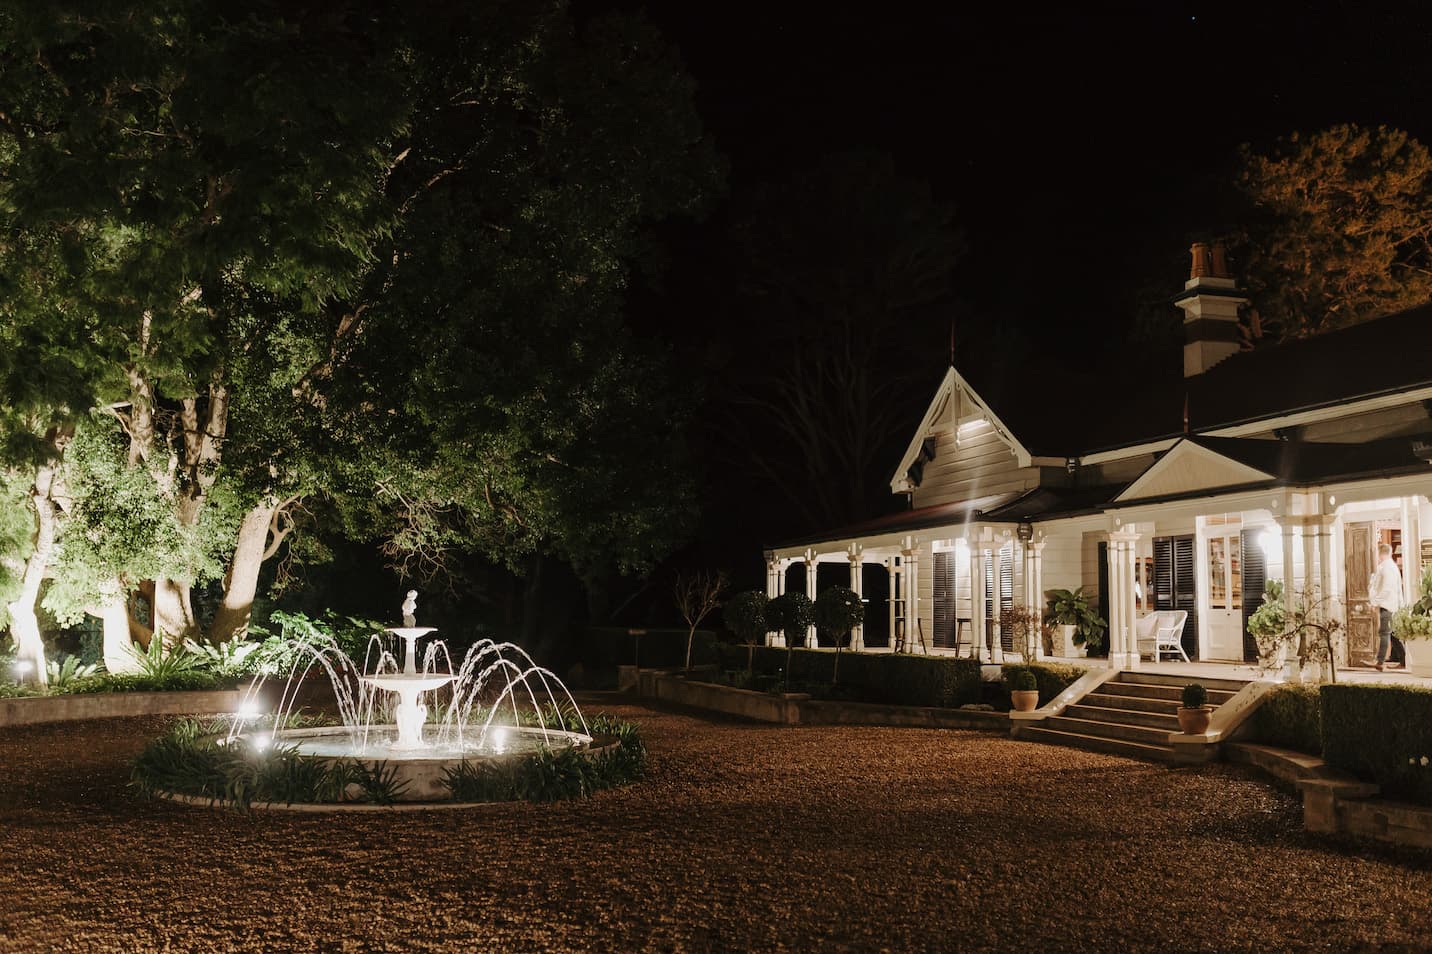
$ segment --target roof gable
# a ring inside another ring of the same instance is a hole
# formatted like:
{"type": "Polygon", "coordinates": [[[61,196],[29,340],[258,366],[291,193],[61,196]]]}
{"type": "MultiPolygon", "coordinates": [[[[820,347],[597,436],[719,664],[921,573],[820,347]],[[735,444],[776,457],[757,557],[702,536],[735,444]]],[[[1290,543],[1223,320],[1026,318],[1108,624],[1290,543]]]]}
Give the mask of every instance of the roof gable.
{"type": "Polygon", "coordinates": [[[890,482],[893,494],[909,492],[912,488],[907,474],[923,451],[925,439],[946,426],[955,431],[955,440],[958,447],[960,425],[974,420],[985,420],[991,425],[997,437],[1012,450],[1020,467],[1031,467],[1032,456],[1025,446],[1015,437],[988,405],[959,373],[955,367],[951,366],[940,383],[890,482]]]}
{"type": "Polygon", "coordinates": [[[1276,480],[1275,475],[1188,440],[1181,440],[1150,466],[1146,471],[1114,499],[1118,502],[1173,496],[1276,480]]]}

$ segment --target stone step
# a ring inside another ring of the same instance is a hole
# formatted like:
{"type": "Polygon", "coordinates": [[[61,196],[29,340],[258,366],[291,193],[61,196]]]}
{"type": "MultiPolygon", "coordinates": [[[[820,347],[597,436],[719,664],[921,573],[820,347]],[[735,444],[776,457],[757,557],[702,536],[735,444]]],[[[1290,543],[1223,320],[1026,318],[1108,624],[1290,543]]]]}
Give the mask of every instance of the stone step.
{"type": "Polygon", "coordinates": [[[1222,690],[1236,693],[1252,680],[1225,679],[1162,673],[1155,670],[1141,670],[1134,671],[1123,671],[1112,682],[1119,683],[1126,681],[1139,684],[1173,686],[1181,690],[1186,685],[1193,682],[1198,682],[1210,690],[1222,690]]]}
{"type": "Polygon", "coordinates": [[[1054,730],[1082,736],[1123,740],[1158,746],[1166,746],[1170,729],[1131,724],[1108,722],[1060,716],[1043,719],[1043,726],[1054,730]]]}
{"type": "MultiPolygon", "coordinates": [[[[1176,714],[1172,710],[1148,711],[1136,709],[1098,706],[1089,702],[1085,701],[1070,707],[1062,714],[1071,718],[1102,722],[1144,726],[1163,729],[1170,732],[1179,730],[1176,714]]],[[[1143,703],[1148,700],[1136,700],[1143,703]]]]}
{"type": "Polygon", "coordinates": [[[1173,699],[1117,695],[1103,691],[1103,686],[1100,690],[1089,694],[1080,700],[1079,704],[1104,708],[1157,713],[1173,715],[1179,704],[1179,700],[1173,699]]]}
{"type": "MultiPolygon", "coordinates": [[[[1166,685],[1119,681],[1111,681],[1103,684],[1100,688],[1101,693],[1113,695],[1131,696],[1143,698],[1168,700],[1177,704],[1181,702],[1182,686],[1166,685]]],[[[1233,697],[1235,691],[1206,687],[1208,691],[1208,700],[1211,705],[1220,705],[1233,697]]]]}
{"type": "Polygon", "coordinates": [[[1018,737],[1024,740],[1069,746],[1097,752],[1124,756],[1151,761],[1166,762],[1172,759],[1171,747],[1152,745],[1119,739],[1083,735],[1076,733],[1030,726],[1019,728],[1018,737]]]}

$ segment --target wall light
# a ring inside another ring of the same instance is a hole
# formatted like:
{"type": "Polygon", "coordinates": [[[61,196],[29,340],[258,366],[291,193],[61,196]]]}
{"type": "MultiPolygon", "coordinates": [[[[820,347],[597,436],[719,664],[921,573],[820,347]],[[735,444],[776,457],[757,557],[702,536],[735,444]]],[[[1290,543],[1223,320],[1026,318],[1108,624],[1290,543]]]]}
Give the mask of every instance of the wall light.
{"type": "Polygon", "coordinates": [[[957,430],[962,433],[988,424],[987,419],[981,418],[976,418],[962,422],[958,427],[957,430]]]}

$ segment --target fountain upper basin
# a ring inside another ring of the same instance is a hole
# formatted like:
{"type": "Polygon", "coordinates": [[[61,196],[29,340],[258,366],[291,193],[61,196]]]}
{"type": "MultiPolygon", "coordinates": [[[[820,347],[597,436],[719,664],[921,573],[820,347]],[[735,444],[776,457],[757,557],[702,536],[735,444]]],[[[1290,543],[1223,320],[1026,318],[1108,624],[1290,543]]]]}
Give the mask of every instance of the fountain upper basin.
{"type": "Polygon", "coordinates": [[[453,681],[456,677],[451,674],[427,673],[404,673],[400,672],[360,676],[361,681],[377,687],[401,693],[427,691],[439,688],[453,681]]]}

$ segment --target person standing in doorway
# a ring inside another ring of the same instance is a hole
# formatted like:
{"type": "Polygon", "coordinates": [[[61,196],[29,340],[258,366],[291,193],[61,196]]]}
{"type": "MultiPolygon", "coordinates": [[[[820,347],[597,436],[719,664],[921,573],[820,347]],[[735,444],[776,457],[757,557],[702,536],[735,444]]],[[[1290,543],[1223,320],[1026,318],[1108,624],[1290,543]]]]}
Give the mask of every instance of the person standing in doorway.
{"type": "Polygon", "coordinates": [[[1384,669],[1391,645],[1391,623],[1393,614],[1403,605],[1403,585],[1400,571],[1392,556],[1392,547],[1384,542],[1378,546],[1379,561],[1370,583],[1369,602],[1378,609],[1379,623],[1379,641],[1375,668],[1380,671],[1384,669]]]}

